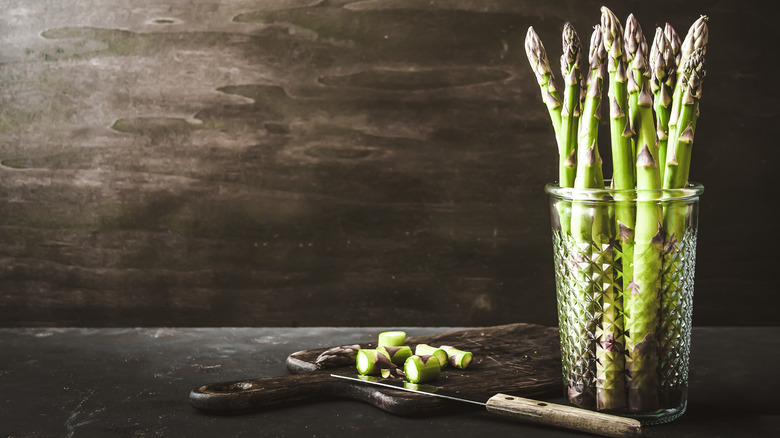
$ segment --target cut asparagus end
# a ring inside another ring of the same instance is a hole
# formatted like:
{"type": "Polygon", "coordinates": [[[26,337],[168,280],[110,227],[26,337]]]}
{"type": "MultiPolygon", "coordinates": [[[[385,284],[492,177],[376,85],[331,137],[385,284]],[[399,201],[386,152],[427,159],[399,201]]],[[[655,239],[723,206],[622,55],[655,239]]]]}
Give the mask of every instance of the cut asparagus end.
{"type": "Polygon", "coordinates": [[[440,346],[441,349],[447,352],[448,358],[449,363],[455,367],[459,369],[464,369],[468,367],[473,359],[473,353],[461,350],[460,350],[452,346],[440,346]]]}
{"type": "Polygon", "coordinates": [[[406,338],[406,333],[402,331],[387,331],[379,334],[377,347],[386,346],[403,346],[406,338]]]}
{"type": "Polygon", "coordinates": [[[420,383],[432,380],[436,378],[440,375],[441,369],[440,362],[435,356],[429,355],[413,355],[408,358],[404,364],[404,373],[407,380],[412,383],[420,383]]]}
{"type": "Polygon", "coordinates": [[[409,356],[413,355],[410,346],[403,346],[382,346],[377,348],[378,351],[382,352],[388,356],[393,364],[401,366],[409,356]]]}
{"type": "Polygon", "coordinates": [[[414,354],[419,355],[433,355],[439,360],[441,368],[445,368],[448,363],[448,355],[446,351],[442,349],[431,346],[427,344],[418,344],[415,349],[414,354]]]}

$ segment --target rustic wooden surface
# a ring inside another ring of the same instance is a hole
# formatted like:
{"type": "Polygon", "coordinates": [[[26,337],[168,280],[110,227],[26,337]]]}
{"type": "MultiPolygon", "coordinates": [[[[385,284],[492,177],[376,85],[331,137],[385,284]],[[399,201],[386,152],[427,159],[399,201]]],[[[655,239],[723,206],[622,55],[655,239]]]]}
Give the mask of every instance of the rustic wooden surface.
{"type": "MultiPolygon", "coordinates": [[[[336,399],[315,403],[301,403],[245,415],[206,415],[191,407],[187,399],[191,389],[203,383],[287,375],[285,360],[293,351],[374,339],[383,328],[321,328],[69,328],[0,329],[0,437],[58,438],[71,437],[129,438],[160,437],[305,437],[332,438],[397,435],[412,438],[429,438],[436,435],[457,437],[508,436],[543,438],[583,438],[583,434],[507,420],[482,410],[446,411],[433,415],[410,417],[390,414],[369,404],[347,399],[336,399]]],[[[780,328],[693,327],[688,412],[670,424],[645,429],[645,438],[747,438],[780,436],[780,376],[775,368],[780,358],[780,328]]],[[[405,328],[413,336],[447,332],[457,328],[405,328]]],[[[562,395],[546,401],[564,403],[562,395]]]]}
{"type": "MultiPolygon", "coordinates": [[[[541,396],[545,397],[558,396],[563,393],[560,359],[559,335],[556,328],[530,324],[511,324],[506,325],[408,337],[406,345],[413,346],[417,344],[450,345],[473,353],[475,359],[465,371],[448,366],[432,384],[445,389],[490,397],[500,392],[528,397],[541,396]]],[[[331,373],[357,373],[354,365],[346,365],[320,370],[315,365],[316,358],[329,347],[294,352],[287,358],[287,367],[294,375],[256,379],[245,379],[237,381],[207,383],[193,390],[191,400],[193,406],[203,410],[225,412],[256,410],[315,399],[349,398],[363,401],[397,415],[424,415],[460,406],[444,399],[398,390],[383,388],[330,377],[331,373]]],[[[375,348],[376,343],[362,343],[361,348],[375,348]]]]}
{"type": "Polygon", "coordinates": [[[776,28],[769,2],[749,3],[710,0],[637,2],[581,0],[457,0],[432,2],[411,0],[225,0],[50,1],[4,0],[0,6],[0,326],[108,326],[491,325],[521,321],[556,325],[549,215],[543,185],[556,179],[554,138],[523,50],[524,31],[532,24],[542,37],[554,62],[560,54],[559,30],[570,19],[585,40],[604,3],[622,17],[634,11],[647,34],[668,20],[683,34],[700,13],[711,16],[708,65],[691,175],[707,187],[702,202],[695,323],[708,325],[777,324],[774,272],[780,235],[772,232],[775,204],[766,200],[779,156],[770,135],[778,115],[776,28]]]}

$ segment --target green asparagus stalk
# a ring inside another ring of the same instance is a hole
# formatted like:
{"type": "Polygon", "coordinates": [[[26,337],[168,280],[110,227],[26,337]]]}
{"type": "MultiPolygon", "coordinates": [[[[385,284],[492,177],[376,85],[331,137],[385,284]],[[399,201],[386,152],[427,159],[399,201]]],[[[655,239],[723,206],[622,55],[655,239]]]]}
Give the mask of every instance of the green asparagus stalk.
{"type": "MultiPolygon", "coordinates": [[[[608,96],[610,100],[610,131],[613,165],[612,187],[619,190],[633,190],[635,186],[635,164],[630,139],[633,133],[627,120],[626,77],[623,53],[622,28],[616,16],[606,7],[601,7],[601,27],[608,56],[608,69],[610,77],[608,96]]],[[[616,294],[622,298],[630,286],[633,275],[635,213],[629,195],[618,192],[615,196],[616,241],[619,245],[615,252],[614,262],[619,265],[622,275],[621,282],[615,281],[621,288],[616,294]]],[[[625,315],[623,324],[627,323],[625,315]]]]}
{"type": "Polygon", "coordinates": [[[637,139],[640,150],[637,159],[637,187],[638,193],[634,256],[633,279],[625,294],[625,320],[627,357],[626,367],[629,374],[627,384],[629,409],[636,411],[653,411],[659,408],[658,376],[658,333],[664,238],[662,225],[663,211],[659,202],[661,185],[657,145],[652,110],[652,96],[644,83],[638,100],[639,110],[639,127],[637,139]]]}
{"type": "MultiPolygon", "coordinates": [[[[580,406],[593,405],[592,396],[596,397],[595,404],[598,409],[615,409],[625,406],[624,378],[623,374],[624,364],[622,348],[618,339],[622,336],[622,306],[616,290],[612,286],[614,282],[612,243],[609,213],[605,207],[579,202],[572,205],[572,235],[578,252],[576,256],[578,260],[577,282],[580,286],[576,300],[579,304],[578,310],[585,314],[576,316],[583,321],[590,321],[590,325],[572,324],[586,332],[577,334],[584,351],[575,352],[589,368],[593,362],[596,370],[581,370],[580,375],[587,377],[582,381],[569,383],[568,393],[571,401],[580,406]],[[599,298],[603,316],[597,328],[597,319],[590,316],[596,313],[593,297],[599,298]],[[595,391],[589,381],[595,372],[595,391]],[[596,354],[595,363],[590,358],[595,346],[596,354]],[[597,335],[594,339],[588,334],[595,331],[597,335]]],[[[603,175],[598,148],[598,131],[603,84],[606,74],[605,59],[606,55],[601,28],[597,24],[591,37],[589,56],[590,69],[585,96],[582,107],[575,188],[604,188],[603,175]]]]}
{"type": "Polygon", "coordinates": [[[561,71],[564,82],[564,99],[561,112],[559,168],[559,186],[564,187],[573,187],[576,173],[576,160],[577,132],[580,109],[579,105],[580,99],[581,69],[580,70],[581,50],[580,40],[572,24],[566,21],[563,29],[562,36],[563,53],[561,57],[561,71]]]}
{"type": "MultiPolygon", "coordinates": [[[[679,56],[677,60],[677,68],[678,74],[674,92],[669,124],[669,144],[674,144],[679,136],[687,127],[679,124],[680,112],[683,106],[683,92],[685,77],[681,73],[689,58],[696,49],[702,49],[702,57],[706,52],[706,47],[708,40],[708,35],[707,16],[702,16],[691,25],[687,34],[680,47],[679,56]]],[[[663,170],[664,178],[663,182],[665,188],[675,188],[667,184],[667,179],[666,170],[663,170]]],[[[667,150],[667,166],[669,161],[669,155],[667,150]]]]}
{"type": "Polygon", "coordinates": [[[529,62],[538,82],[541,92],[542,101],[547,107],[555,134],[556,142],[560,153],[561,149],[561,134],[560,130],[562,106],[560,97],[543,44],[533,28],[529,26],[525,40],[525,49],[529,62]]]}
{"type": "MultiPolygon", "coordinates": [[[[564,170],[567,156],[562,138],[563,134],[561,127],[562,121],[562,105],[560,95],[557,89],[544,46],[533,28],[529,26],[525,41],[525,48],[527,56],[540,88],[543,101],[548,109],[555,133],[558,150],[559,162],[559,186],[567,188],[568,176],[564,170]]],[[[570,222],[570,206],[565,203],[560,203],[557,207],[558,222],[560,223],[562,236],[566,236],[569,232],[570,222]]]]}
{"type": "Polygon", "coordinates": [[[637,152],[636,143],[636,127],[639,108],[638,105],[639,94],[643,83],[647,82],[649,78],[647,69],[648,47],[646,40],[638,21],[632,13],[627,18],[624,34],[624,42],[625,60],[627,68],[628,115],[632,133],[632,157],[635,162],[637,152]]]}
{"type": "MultiPolygon", "coordinates": [[[[685,255],[689,249],[685,247],[688,241],[686,230],[689,214],[687,206],[673,203],[666,206],[664,217],[664,226],[667,236],[664,255],[664,286],[661,301],[661,315],[668,315],[669,321],[662,321],[659,340],[660,366],[660,401],[662,407],[678,407],[687,389],[675,372],[674,365],[680,352],[681,346],[686,344],[691,332],[673,322],[681,312],[690,307],[690,303],[681,303],[680,299],[684,296],[679,274],[685,255]]],[[[687,182],[690,164],[691,150],[696,122],[698,102],[701,96],[701,84],[705,74],[703,54],[703,48],[697,48],[689,57],[680,74],[683,78],[682,106],[679,119],[680,126],[686,126],[685,130],[676,138],[674,143],[669,142],[669,154],[664,182],[671,188],[680,188],[687,182]]]]}
{"type": "Polygon", "coordinates": [[[679,48],[679,38],[671,25],[667,22],[664,29],[657,27],[650,54],[650,86],[654,96],[654,109],[656,116],[656,133],[659,144],[658,160],[660,167],[660,174],[662,182],[664,177],[668,139],[669,122],[676,76],[676,61],[675,46],[679,48]]]}
{"type": "Polygon", "coordinates": [[[663,184],[665,188],[681,188],[687,183],[690,169],[691,152],[696,120],[698,116],[698,103],[701,96],[701,84],[705,75],[704,60],[704,46],[696,49],[687,59],[681,74],[681,90],[680,107],[677,123],[678,130],[682,129],[682,133],[670,135],[670,143],[673,148],[667,156],[665,175],[663,184]]]}
{"type": "MultiPolygon", "coordinates": [[[[609,85],[608,96],[610,100],[610,132],[613,160],[613,184],[615,189],[633,189],[635,185],[634,161],[630,143],[631,127],[628,122],[627,107],[627,80],[623,42],[623,29],[615,14],[606,7],[602,7],[601,26],[605,48],[608,54],[607,68],[609,73],[609,85]]],[[[632,220],[622,225],[633,229],[632,220]]]]}

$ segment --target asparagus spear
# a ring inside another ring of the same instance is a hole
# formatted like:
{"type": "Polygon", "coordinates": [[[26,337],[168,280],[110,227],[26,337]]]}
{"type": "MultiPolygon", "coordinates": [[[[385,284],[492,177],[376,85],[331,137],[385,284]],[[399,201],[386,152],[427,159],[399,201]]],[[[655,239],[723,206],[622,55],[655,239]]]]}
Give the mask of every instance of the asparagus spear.
{"type": "Polygon", "coordinates": [[[542,100],[548,110],[554,131],[557,144],[560,152],[561,149],[560,134],[562,104],[544,47],[539,37],[533,28],[529,26],[525,40],[525,49],[531,67],[534,72],[541,91],[542,100]]]}
{"type": "Polygon", "coordinates": [[[667,156],[664,184],[664,188],[681,188],[687,183],[690,168],[691,150],[696,119],[698,115],[698,103],[701,96],[701,84],[705,75],[704,60],[704,47],[699,47],[687,58],[681,76],[681,94],[679,115],[677,119],[678,129],[683,129],[682,133],[670,136],[670,143],[673,148],[672,153],[667,156]]]}
{"type": "MultiPolygon", "coordinates": [[[[568,177],[564,169],[567,156],[562,139],[562,104],[544,47],[534,28],[529,26],[525,41],[525,48],[529,62],[536,76],[542,95],[542,100],[547,106],[556,136],[559,156],[559,185],[567,188],[568,177]]],[[[557,208],[558,221],[561,227],[561,232],[564,237],[569,233],[570,221],[570,207],[564,203],[560,203],[557,208]]]]}
{"type": "MultiPolygon", "coordinates": [[[[632,133],[627,119],[626,78],[623,56],[622,28],[616,16],[606,7],[601,7],[601,26],[605,47],[608,53],[608,69],[610,76],[608,96],[610,100],[610,131],[613,165],[612,187],[619,190],[629,190],[635,188],[634,168],[635,164],[630,139],[632,133]]],[[[622,273],[622,281],[614,283],[619,286],[618,300],[622,299],[630,285],[633,277],[633,240],[635,215],[629,200],[625,194],[618,193],[615,197],[616,202],[615,213],[618,249],[616,247],[614,260],[622,273]]],[[[624,316],[624,324],[628,323],[626,316],[624,316]]]]}
{"type": "Polygon", "coordinates": [[[566,22],[563,29],[562,36],[563,53],[561,57],[561,72],[564,79],[564,101],[561,109],[559,183],[560,187],[573,187],[576,173],[576,153],[579,112],[581,73],[580,67],[581,49],[580,39],[571,23],[566,22]]]}
{"type": "MultiPolygon", "coordinates": [[[[679,56],[677,60],[677,71],[681,72],[688,59],[696,49],[702,49],[702,55],[706,54],[706,47],[708,40],[708,35],[707,16],[700,16],[691,26],[680,48],[679,56]]],[[[678,73],[677,80],[674,92],[669,124],[669,143],[673,144],[686,127],[679,123],[680,112],[682,108],[684,81],[684,75],[678,73]]],[[[664,188],[674,188],[667,185],[667,181],[666,170],[664,170],[664,188]]],[[[669,162],[668,153],[667,154],[667,163],[669,162]]]]}
{"type": "MultiPolygon", "coordinates": [[[[579,252],[577,258],[589,261],[581,264],[577,273],[579,288],[577,300],[579,309],[584,313],[581,317],[589,325],[572,324],[588,333],[579,334],[581,345],[588,352],[574,352],[588,367],[580,373],[589,378],[593,374],[591,353],[595,347],[596,354],[595,367],[595,401],[597,409],[616,409],[625,405],[624,378],[624,361],[621,343],[622,331],[622,304],[614,287],[613,254],[609,213],[603,205],[595,206],[584,203],[575,203],[572,208],[572,233],[579,252]],[[590,316],[598,313],[592,297],[598,297],[601,308],[601,322],[590,316]]],[[[591,37],[589,56],[590,69],[585,97],[582,105],[581,126],[578,149],[576,188],[603,188],[603,175],[598,148],[598,131],[603,83],[606,75],[606,51],[600,26],[597,24],[591,37]]],[[[571,400],[581,406],[589,404],[594,391],[584,378],[582,382],[570,382],[569,393],[571,400]]]]}
{"type": "Polygon", "coordinates": [[[625,295],[625,319],[627,356],[626,365],[629,374],[627,384],[629,409],[636,411],[653,411],[659,408],[658,389],[658,345],[657,334],[659,322],[658,312],[660,305],[661,279],[664,242],[664,235],[662,226],[663,212],[659,203],[661,183],[655,130],[653,126],[652,99],[647,84],[643,84],[638,101],[639,130],[637,139],[640,150],[637,159],[637,187],[638,191],[634,257],[633,279],[625,295]]]}
{"type": "Polygon", "coordinates": [[[632,138],[632,157],[635,161],[637,152],[636,143],[636,128],[638,113],[638,104],[639,94],[643,83],[647,82],[648,78],[647,64],[648,50],[648,46],[640,25],[634,15],[630,14],[627,19],[624,34],[624,48],[628,79],[627,83],[628,101],[628,113],[629,117],[628,122],[634,135],[632,138]]]}
{"type": "MultiPolygon", "coordinates": [[[[687,222],[689,218],[687,206],[672,203],[666,207],[664,222],[667,238],[664,256],[664,268],[663,291],[661,299],[661,312],[667,319],[661,322],[659,342],[661,391],[660,395],[662,407],[678,407],[686,390],[685,384],[676,372],[677,357],[687,357],[680,351],[687,343],[691,328],[681,326],[678,322],[683,312],[690,308],[691,303],[682,301],[691,299],[689,294],[685,294],[679,278],[688,251],[694,248],[685,248],[687,222]]],[[[704,68],[703,49],[699,48],[691,54],[681,73],[684,78],[683,85],[683,104],[680,113],[680,126],[686,126],[685,130],[676,140],[674,144],[670,143],[665,182],[672,188],[678,188],[684,185],[688,177],[695,122],[697,114],[696,108],[701,95],[701,85],[705,72],[704,68]]]]}
{"type": "Polygon", "coordinates": [[[652,45],[649,68],[651,73],[650,86],[654,96],[654,109],[656,116],[656,134],[659,141],[659,148],[658,159],[662,181],[664,176],[668,138],[669,121],[672,102],[672,97],[676,76],[676,55],[674,51],[675,47],[679,47],[679,38],[671,25],[666,22],[665,29],[657,28],[652,45]]]}
{"type": "MultiPolygon", "coordinates": [[[[613,159],[613,183],[615,189],[631,189],[635,188],[634,173],[634,162],[630,143],[631,129],[627,115],[627,80],[622,38],[623,28],[614,13],[606,7],[601,7],[601,27],[605,48],[608,54],[609,89],[608,94],[610,101],[610,131],[613,159]]],[[[622,225],[633,228],[628,222],[622,225]]]]}

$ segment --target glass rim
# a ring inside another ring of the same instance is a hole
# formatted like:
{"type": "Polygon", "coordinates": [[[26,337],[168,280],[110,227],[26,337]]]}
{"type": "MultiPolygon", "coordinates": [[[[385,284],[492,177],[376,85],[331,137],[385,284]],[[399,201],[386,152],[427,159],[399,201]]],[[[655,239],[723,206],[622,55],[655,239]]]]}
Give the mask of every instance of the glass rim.
{"type": "MultiPolygon", "coordinates": [[[[696,182],[689,182],[685,187],[672,189],[624,189],[602,188],[581,188],[561,187],[556,183],[545,184],[545,192],[551,197],[566,200],[614,200],[615,196],[628,199],[635,199],[639,197],[650,197],[665,201],[692,201],[697,199],[704,191],[704,186],[696,182]]],[[[611,186],[611,179],[604,179],[605,187],[611,186]]]]}

